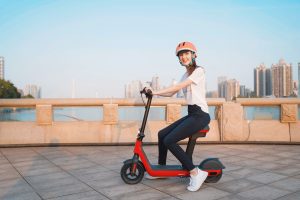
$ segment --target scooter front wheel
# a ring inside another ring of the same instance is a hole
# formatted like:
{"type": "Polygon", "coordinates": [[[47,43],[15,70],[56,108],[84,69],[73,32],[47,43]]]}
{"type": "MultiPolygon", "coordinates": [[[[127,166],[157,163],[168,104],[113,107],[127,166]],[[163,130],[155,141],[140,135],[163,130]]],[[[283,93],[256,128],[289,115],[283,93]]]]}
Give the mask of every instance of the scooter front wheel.
{"type": "Polygon", "coordinates": [[[143,164],[139,162],[137,163],[135,168],[133,167],[133,163],[125,163],[121,169],[121,177],[125,183],[130,184],[136,184],[140,182],[143,178],[145,170],[143,165],[141,165],[143,164]]]}

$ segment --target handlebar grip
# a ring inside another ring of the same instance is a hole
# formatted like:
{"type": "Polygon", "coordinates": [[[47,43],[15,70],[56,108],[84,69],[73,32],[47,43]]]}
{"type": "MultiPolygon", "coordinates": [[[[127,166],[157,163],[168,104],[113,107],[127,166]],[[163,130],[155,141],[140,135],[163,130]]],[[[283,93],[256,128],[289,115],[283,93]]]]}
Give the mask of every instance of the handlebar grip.
{"type": "Polygon", "coordinates": [[[152,96],[152,91],[149,89],[147,89],[146,91],[146,95],[147,94],[152,96]]]}
{"type": "Polygon", "coordinates": [[[140,91],[141,94],[145,94],[147,97],[152,96],[153,96],[152,91],[150,89],[146,89],[146,87],[142,89],[144,90],[140,91]]]}

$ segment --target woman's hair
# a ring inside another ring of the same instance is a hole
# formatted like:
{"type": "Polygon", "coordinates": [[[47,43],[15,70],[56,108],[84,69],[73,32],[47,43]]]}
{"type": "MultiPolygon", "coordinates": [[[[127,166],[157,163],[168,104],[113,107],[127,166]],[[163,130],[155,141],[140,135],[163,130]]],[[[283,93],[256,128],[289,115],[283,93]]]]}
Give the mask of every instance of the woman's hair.
{"type": "Polygon", "coordinates": [[[197,67],[196,60],[195,58],[192,58],[192,67],[196,68],[197,67]]]}
{"type": "Polygon", "coordinates": [[[192,70],[191,73],[189,73],[190,76],[192,72],[196,69],[197,65],[195,59],[193,59],[192,63],[193,64],[188,67],[191,67],[192,70]]]}

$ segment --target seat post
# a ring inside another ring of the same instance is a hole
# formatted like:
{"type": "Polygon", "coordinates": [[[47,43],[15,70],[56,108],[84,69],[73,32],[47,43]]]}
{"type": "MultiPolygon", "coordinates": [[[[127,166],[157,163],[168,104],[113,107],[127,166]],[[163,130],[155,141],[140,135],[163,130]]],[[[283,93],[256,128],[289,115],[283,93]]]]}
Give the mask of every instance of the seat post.
{"type": "Polygon", "coordinates": [[[189,140],[186,148],[186,153],[193,163],[193,159],[192,156],[193,158],[193,153],[196,142],[196,138],[195,138],[191,136],[190,138],[189,136],[189,140]]]}
{"type": "Polygon", "coordinates": [[[188,143],[186,149],[186,153],[187,155],[191,160],[193,163],[193,154],[196,143],[197,138],[202,137],[206,137],[206,133],[209,131],[209,127],[208,124],[205,128],[197,132],[189,137],[188,143]]]}

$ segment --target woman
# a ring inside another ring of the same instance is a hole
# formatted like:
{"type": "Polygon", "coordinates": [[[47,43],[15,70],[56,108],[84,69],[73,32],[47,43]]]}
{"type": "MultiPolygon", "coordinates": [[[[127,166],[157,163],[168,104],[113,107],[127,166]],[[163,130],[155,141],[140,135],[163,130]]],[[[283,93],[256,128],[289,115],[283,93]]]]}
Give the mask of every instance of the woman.
{"type": "MultiPolygon", "coordinates": [[[[186,68],[186,71],[179,83],[168,88],[156,91],[152,91],[153,95],[164,96],[170,97],[182,89],[188,105],[188,115],[182,118],[165,128],[159,131],[158,135],[159,155],[158,163],[161,165],[166,165],[167,151],[170,150],[173,155],[181,162],[184,167],[190,171],[190,182],[187,188],[190,191],[197,191],[201,186],[207,177],[208,173],[199,169],[198,167],[195,167],[191,159],[187,156],[185,152],[177,143],[182,140],[189,137],[209,124],[210,120],[210,117],[208,113],[208,106],[205,97],[205,72],[204,68],[196,65],[197,49],[191,42],[181,42],[176,49],[176,55],[179,59],[180,64],[186,68]]],[[[161,177],[151,177],[148,173],[145,178],[152,179],[159,178],[161,177]]]]}

